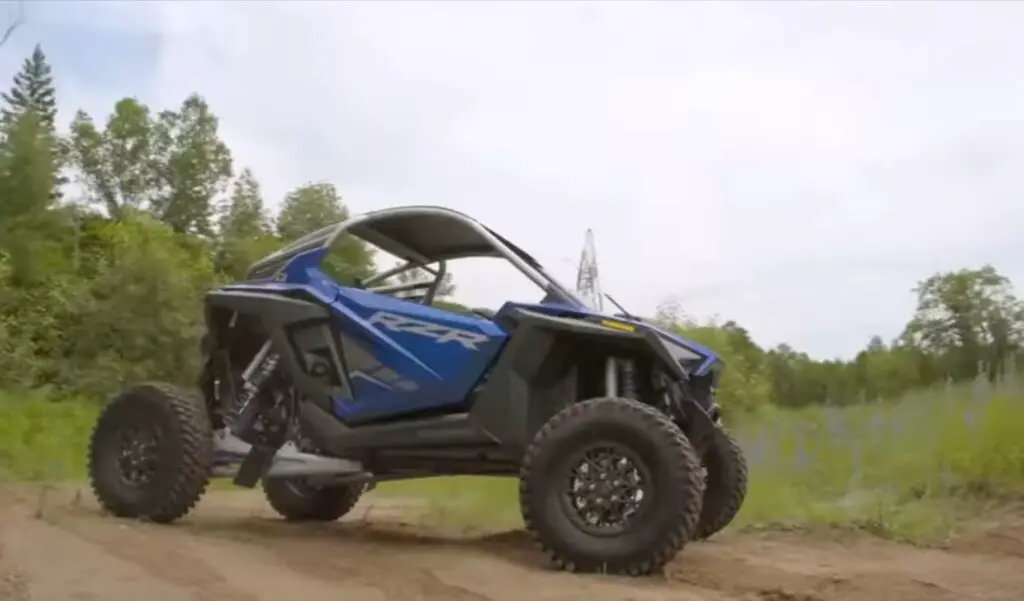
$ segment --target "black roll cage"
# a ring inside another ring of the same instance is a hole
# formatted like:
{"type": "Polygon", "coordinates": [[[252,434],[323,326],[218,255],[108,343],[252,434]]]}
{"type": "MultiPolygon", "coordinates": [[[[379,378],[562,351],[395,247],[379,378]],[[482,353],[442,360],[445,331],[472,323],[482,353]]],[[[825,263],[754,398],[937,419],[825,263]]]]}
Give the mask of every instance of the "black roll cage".
{"type": "Polygon", "coordinates": [[[436,206],[410,206],[385,209],[365,213],[311,232],[255,263],[249,268],[249,279],[262,279],[271,277],[282,269],[291,258],[314,249],[330,250],[343,235],[351,235],[403,260],[399,265],[358,282],[360,288],[383,294],[403,294],[404,298],[428,304],[433,302],[447,271],[447,261],[460,258],[487,257],[505,259],[541,289],[546,296],[552,296],[570,305],[585,306],[584,302],[570,289],[562,284],[543,268],[538,261],[514,244],[476,220],[458,211],[436,206]],[[433,279],[412,278],[394,283],[395,278],[411,272],[428,273],[433,279]]]}

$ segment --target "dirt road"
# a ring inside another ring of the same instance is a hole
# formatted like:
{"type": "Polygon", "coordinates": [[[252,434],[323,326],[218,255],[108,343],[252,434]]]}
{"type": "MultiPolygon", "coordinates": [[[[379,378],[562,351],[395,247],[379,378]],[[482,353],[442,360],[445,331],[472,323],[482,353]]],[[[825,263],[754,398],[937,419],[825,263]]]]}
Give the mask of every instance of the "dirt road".
{"type": "Polygon", "coordinates": [[[0,492],[0,601],[338,601],[421,601],[686,601],[690,600],[809,601],[1019,601],[1024,593],[1024,519],[986,526],[945,551],[915,549],[860,536],[840,540],[794,534],[736,535],[689,546],[662,577],[630,579],[551,572],[521,532],[471,539],[427,534],[422,525],[412,525],[402,505],[371,500],[345,522],[320,527],[288,524],[270,515],[257,493],[209,493],[194,516],[171,527],[101,517],[87,494],[77,498],[74,491],[51,491],[41,504],[36,490],[0,492]]]}

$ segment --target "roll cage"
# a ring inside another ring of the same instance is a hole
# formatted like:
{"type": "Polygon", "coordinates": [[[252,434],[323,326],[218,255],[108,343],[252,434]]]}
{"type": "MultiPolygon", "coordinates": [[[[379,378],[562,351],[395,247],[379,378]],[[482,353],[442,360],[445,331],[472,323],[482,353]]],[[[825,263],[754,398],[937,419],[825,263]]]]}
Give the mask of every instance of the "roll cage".
{"type": "Polygon", "coordinates": [[[356,283],[357,287],[376,293],[389,294],[428,304],[433,302],[447,272],[447,261],[460,258],[488,257],[505,259],[545,292],[545,299],[577,307],[585,307],[585,303],[574,293],[555,279],[531,256],[514,244],[476,220],[460,212],[438,206],[411,206],[386,209],[365,213],[311,232],[255,263],[249,269],[248,280],[273,279],[295,257],[314,251],[328,252],[344,234],[352,235],[400,259],[403,263],[356,283]]]}

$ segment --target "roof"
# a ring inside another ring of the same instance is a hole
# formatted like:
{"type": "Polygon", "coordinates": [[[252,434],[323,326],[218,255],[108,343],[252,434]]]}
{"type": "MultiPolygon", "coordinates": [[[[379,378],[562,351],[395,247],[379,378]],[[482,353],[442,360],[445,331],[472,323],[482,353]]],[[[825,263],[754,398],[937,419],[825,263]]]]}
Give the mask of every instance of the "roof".
{"type": "Polygon", "coordinates": [[[496,244],[505,246],[509,252],[536,269],[539,263],[524,251],[500,235],[463,213],[439,206],[409,206],[384,209],[355,216],[343,222],[332,224],[307,234],[259,261],[250,268],[251,273],[261,272],[308,250],[331,245],[342,235],[350,234],[362,239],[397,257],[410,261],[426,264],[453,259],[472,257],[506,257],[496,244]]]}
{"type": "Polygon", "coordinates": [[[380,210],[360,215],[349,221],[350,225],[344,231],[370,242],[385,251],[408,260],[425,260],[429,262],[477,256],[498,257],[504,256],[485,235],[490,234],[511,251],[532,266],[537,266],[537,261],[517,246],[489,228],[463,213],[442,207],[430,206],[414,206],[380,210]]]}

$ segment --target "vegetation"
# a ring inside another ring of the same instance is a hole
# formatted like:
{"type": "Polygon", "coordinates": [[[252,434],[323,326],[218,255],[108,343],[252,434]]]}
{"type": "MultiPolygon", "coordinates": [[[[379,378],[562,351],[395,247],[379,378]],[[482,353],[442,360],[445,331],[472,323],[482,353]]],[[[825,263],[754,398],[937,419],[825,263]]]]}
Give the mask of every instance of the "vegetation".
{"type": "MultiPolygon", "coordinates": [[[[820,526],[861,528],[886,537],[921,543],[942,542],[969,519],[1019,502],[1024,496],[1024,414],[1021,410],[1024,395],[1013,378],[995,384],[980,380],[972,384],[912,394],[896,402],[858,404],[847,407],[818,406],[744,414],[733,429],[750,462],[750,490],[734,526],[784,528],[820,526]]],[[[466,477],[387,483],[380,486],[381,494],[429,499],[429,519],[488,531],[521,525],[516,502],[517,483],[510,479],[466,477]]]]}
{"type": "MultiPolygon", "coordinates": [[[[66,132],[56,130],[57,92],[44,52],[37,47],[0,101],[0,390],[0,475],[20,478],[75,477],[96,403],[125,382],[151,378],[191,385],[195,378],[202,293],[218,282],[239,278],[254,259],[330,220],[343,218],[349,211],[338,190],[328,182],[309,183],[287,193],[276,216],[268,211],[255,173],[234,163],[229,146],[219,135],[217,118],[201,95],[189,95],[178,107],[154,109],[130,97],[119,100],[101,120],[79,111],[66,132]]],[[[931,275],[916,286],[917,308],[901,334],[889,342],[875,335],[853,360],[817,360],[786,346],[761,349],[739,323],[694,323],[669,304],[658,309],[657,321],[720,351],[728,364],[718,396],[752,458],[752,491],[741,519],[749,522],[854,520],[904,532],[920,531],[920,517],[903,509],[970,494],[991,497],[1024,490],[1024,414],[1013,404],[1022,398],[1014,389],[1024,326],[1024,307],[1007,279],[990,265],[931,275]]],[[[326,267],[343,283],[376,271],[373,249],[349,239],[335,250],[326,267]]],[[[385,486],[392,492],[457,489],[493,508],[493,498],[511,491],[456,478],[438,483],[385,486]]],[[[449,297],[458,296],[450,280],[444,288],[449,297]]]]}

